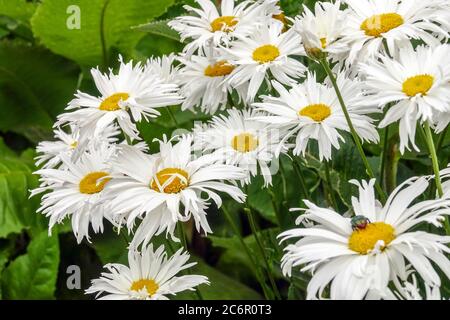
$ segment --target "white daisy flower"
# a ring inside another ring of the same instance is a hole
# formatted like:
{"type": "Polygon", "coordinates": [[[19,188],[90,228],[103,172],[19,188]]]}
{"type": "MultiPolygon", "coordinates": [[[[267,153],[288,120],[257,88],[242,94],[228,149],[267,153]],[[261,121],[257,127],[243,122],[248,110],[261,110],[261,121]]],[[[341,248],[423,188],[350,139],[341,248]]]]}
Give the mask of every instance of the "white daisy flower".
{"type": "Polygon", "coordinates": [[[270,128],[265,123],[251,119],[261,114],[253,110],[238,110],[234,108],[227,110],[227,115],[214,116],[207,126],[197,126],[194,131],[195,144],[195,148],[206,153],[211,152],[221,158],[225,163],[243,168],[248,173],[244,183],[250,183],[251,176],[256,176],[260,172],[264,179],[265,186],[270,185],[272,180],[272,173],[271,162],[276,159],[276,151],[280,143],[280,135],[278,129],[270,128]]]}
{"type": "Polygon", "coordinates": [[[442,112],[450,112],[450,80],[449,45],[443,45],[432,47],[418,46],[415,50],[410,44],[398,50],[395,60],[383,55],[379,55],[379,61],[374,60],[366,64],[361,64],[361,70],[366,76],[366,83],[373,93],[368,99],[372,102],[384,106],[389,103],[394,103],[378,126],[384,127],[399,120],[400,148],[401,154],[406,149],[410,150],[409,142],[416,151],[415,136],[416,124],[418,120],[422,123],[426,121],[432,124],[434,119],[442,112]]]}
{"type": "Polygon", "coordinates": [[[304,50],[301,44],[301,39],[298,33],[291,29],[282,33],[283,26],[279,23],[271,23],[259,27],[252,34],[247,37],[239,37],[239,40],[233,42],[231,48],[223,48],[225,58],[232,64],[236,66],[229,78],[230,83],[234,87],[238,87],[243,85],[248,82],[247,102],[252,102],[264,80],[269,78],[269,72],[278,81],[286,85],[295,83],[295,79],[302,77],[306,69],[304,65],[292,57],[298,55],[305,55],[304,50]]]}
{"type": "Polygon", "coordinates": [[[94,135],[99,135],[107,126],[116,121],[127,136],[135,139],[139,139],[137,128],[133,122],[139,122],[144,118],[155,117],[160,114],[156,109],[161,107],[179,104],[182,100],[178,93],[178,86],[174,84],[167,84],[159,75],[149,72],[144,72],[139,62],[134,67],[131,61],[125,64],[120,57],[120,67],[117,75],[110,70],[110,74],[103,74],[97,69],[92,69],[91,72],[97,88],[101,92],[101,97],[97,97],[78,91],[75,97],[69,104],[66,110],[77,110],[59,115],[58,117],[57,126],[67,123],[75,123],[84,130],[88,130],[94,135]]]}
{"type": "Polygon", "coordinates": [[[339,41],[346,27],[347,10],[340,10],[341,4],[340,0],[335,3],[321,2],[316,2],[314,10],[314,14],[307,6],[303,6],[304,10],[302,15],[295,18],[293,29],[298,32],[301,36],[304,48],[308,55],[312,57],[320,57],[324,53],[333,60],[340,61],[350,48],[344,41],[339,41]]]}
{"type": "Polygon", "coordinates": [[[375,198],[374,180],[358,182],[354,180],[349,181],[359,187],[359,198],[352,197],[352,209],[355,215],[353,218],[344,217],[331,209],[319,207],[305,199],[306,211],[297,219],[296,224],[309,222],[309,227],[293,229],[280,234],[282,241],[296,237],[302,238],[284,248],[286,252],[282,259],[282,269],[284,274],[290,275],[293,267],[302,266],[300,272],[311,271],[313,275],[307,287],[307,299],[322,298],[324,289],[329,286],[331,299],[362,299],[372,290],[383,293],[391,280],[398,278],[405,281],[408,274],[406,265],[408,262],[428,286],[440,286],[441,280],[431,261],[440,268],[446,276],[450,277],[450,262],[446,256],[450,251],[447,245],[450,241],[450,237],[415,230],[419,224],[428,223],[438,227],[442,227],[442,222],[449,213],[450,199],[426,200],[411,204],[414,200],[425,192],[429,185],[429,177],[414,177],[404,182],[395,189],[383,207],[375,198]]]}
{"type": "Polygon", "coordinates": [[[105,142],[110,143],[115,143],[117,140],[116,136],[120,133],[117,126],[109,125],[102,131],[100,136],[96,139],[80,133],[80,129],[75,126],[70,126],[69,133],[59,128],[54,130],[55,141],[41,141],[36,148],[38,155],[36,158],[36,166],[38,167],[42,165],[42,168],[55,168],[62,164],[61,156],[71,159],[74,163],[82,155],[89,143],[97,142],[101,143],[105,142]]]}
{"type": "Polygon", "coordinates": [[[175,65],[177,57],[175,54],[172,53],[168,55],[164,55],[161,57],[153,57],[148,60],[143,71],[150,74],[150,77],[155,74],[161,79],[162,79],[163,83],[170,84],[177,83],[179,76],[179,67],[175,65]]]}
{"type": "MultiPolygon", "coordinates": [[[[256,117],[255,119],[286,129],[287,134],[282,139],[282,143],[286,142],[290,137],[295,136],[295,147],[293,151],[295,155],[305,154],[310,139],[317,140],[320,160],[324,159],[331,160],[332,146],[337,149],[341,148],[338,140],[345,141],[339,131],[351,132],[348,125],[334,89],[330,86],[316,82],[315,74],[308,73],[305,83],[295,85],[289,90],[277,82],[273,82],[273,86],[278,93],[280,97],[268,96],[263,96],[263,102],[253,104],[259,110],[267,112],[267,115],[256,117]]],[[[346,79],[343,74],[339,74],[336,79],[351,119],[357,133],[362,140],[373,142],[377,142],[379,138],[376,127],[372,124],[373,120],[367,115],[380,111],[375,106],[362,106],[361,102],[364,98],[362,91],[362,85],[357,81],[346,79]]]]}
{"type": "Polygon", "coordinates": [[[92,285],[86,290],[86,294],[92,294],[96,293],[96,298],[103,300],[168,300],[168,295],[175,295],[180,292],[187,290],[194,291],[196,287],[202,284],[209,284],[208,278],[201,275],[189,275],[175,276],[179,273],[195,265],[196,262],[187,263],[190,257],[188,253],[180,249],[169,258],[162,245],[154,252],[152,243],[140,252],[132,250],[128,251],[128,258],[129,266],[115,263],[104,265],[109,272],[105,272],[101,274],[100,278],[92,280],[92,285]]]}
{"type": "Polygon", "coordinates": [[[439,26],[439,22],[436,18],[442,15],[445,10],[439,10],[433,5],[433,1],[411,0],[345,0],[349,7],[350,11],[347,21],[346,30],[344,39],[350,44],[351,48],[348,60],[352,62],[356,59],[363,61],[375,56],[380,50],[384,51],[383,42],[385,40],[390,52],[394,52],[398,48],[402,47],[404,43],[408,43],[411,39],[422,40],[429,45],[439,45],[439,40],[430,33],[436,33],[444,37],[448,37],[448,33],[439,26]]]}
{"type": "MultiPolygon", "coordinates": [[[[200,107],[201,111],[205,113],[212,114],[216,113],[220,109],[225,109],[228,101],[228,95],[231,94],[233,89],[227,80],[235,67],[226,60],[216,58],[207,54],[206,56],[194,55],[187,59],[184,57],[178,58],[184,66],[180,70],[179,83],[181,87],[181,93],[185,98],[182,104],[182,110],[191,109],[192,111],[194,107],[200,107]]],[[[241,100],[245,94],[246,85],[236,88],[241,100]]]]}
{"type": "Polygon", "coordinates": [[[185,4],[184,8],[188,11],[196,15],[194,16],[181,16],[169,22],[169,26],[180,33],[182,41],[191,37],[192,41],[183,49],[189,56],[199,48],[201,53],[207,52],[212,48],[221,45],[228,45],[233,38],[237,36],[245,36],[252,33],[256,25],[270,20],[272,15],[278,13],[279,9],[275,1],[244,1],[236,5],[234,0],[225,0],[221,1],[220,13],[217,9],[213,1],[207,0],[195,0],[201,8],[195,8],[185,4]]]}
{"type": "Polygon", "coordinates": [[[424,290],[424,294],[419,287],[416,275],[412,273],[411,280],[405,281],[401,283],[397,280],[395,283],[396,290],[387,289],[386,296],[382,297],[383,299],[400,300],[442,300],[440,289],[440,287],[436,285],[430,286],[425,283],[423,284],[424,290]]]}
{"type": "Polygon", "coordinates": [[[85,236],[89,242],[89,235],[88,233],[90,224],[95,233],[103,232],[103,218],[109,219],[109,211],[105,210],[105,205],[103,195],[105,186],[110,182],[111,165],[111,161],[114,156],[115,150],[115,145],[109,145],[105,143],[88,149],[76,162],[72,162],[70,158],[65,155],[61,155],[62,166],[57,169],[42,169],[35,172],[40,178],[41,186],[31,192],[31,196],[44,192],[48,192],[42,196],[39,212],[50,218],[49,223],[49,234],[56,223],[62,223],[66,217],[71,217],[73,231],[79,244],[85,236]]]}
{"type": "Polygon", "coordinates": [[[211,198],[220,208],[222,200],[217,192],[224,192],[239,202],[244,202],[245,196],[239,188],[220,181],[225,180],[231,181],[240,180],[246,177],[244,170],[234,166],[219,164],[217,158],[207,154],[194,159],[192,147],[192,137],[184,136],[176,143],[160,141],[160,153],[153,155],[149,155],[129,146],[122,146],[120,154],[114,164],[116,173],[108,189],[108,197],[117,221],[125,221],[130,231],[138,216],[144,219],[135,234],[131,246],[136,247],[143,242],[145,246],[155,234],[160,234],[165,230],[175,241],[174,232],[177,221],[188,221],[192,216],[198,231],[202,230],[207,233],[211,232],[206,216],[205,210],[208,206],[211,198]]]}

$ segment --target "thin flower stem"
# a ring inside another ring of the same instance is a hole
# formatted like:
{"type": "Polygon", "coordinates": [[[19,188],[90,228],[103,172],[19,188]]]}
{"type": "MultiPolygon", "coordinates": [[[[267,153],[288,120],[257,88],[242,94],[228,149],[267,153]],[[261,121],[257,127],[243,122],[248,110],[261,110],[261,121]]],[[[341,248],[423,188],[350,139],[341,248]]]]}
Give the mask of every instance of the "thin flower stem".
{"type": "Polygon", "coordinates": [[[238,228],[234,222],[228,209],[222,204],[222,210],[224,214],[227,221],[231,227],[234,233],[238,238],[251,263],[254,273],[263,291],[266,300],[270,300],[271,295],[264,280],[264,276],[261,273],[258,267],[250,250],[246,244],[238,228]]]}
{"type": "Polygon", "coordinates": [[[389,126],[387,126],[384,130],[383,147],[381,156],[380,175],[380,185],[383,186],[385,181],[385,172],[387,157],[387,155],[389,147],[389,126]]]}
{"type": "MultiPolygon", "coordinates": [[[[371,167],[366,157],[362,146],[361,141],[354,127],[350,117],[346,106],[339,88],[337,84],[336,78],[331,69],[326,59],[321,59],[320,63],[324,69],[331,81],[334,88],[340,104],[344,114],[352,136],[358,151],[360,155],[366,169],[367,174],[371,179],[375,179],[375,176],[371,167]]],[[[378,180],[375,180],[375,188],[382,202],[385,203],[386,201],[386,195],[379,184],[378,180]]]]}
{"type": "Polygon", "coordinates": [[[297,156],[296,158],[293,154],[292,156],[293,167],[298,178],[299,179],[303,194],[304,199],[306,199],[310,200],[310,195],[303,173],[302,169],[300,165],[297,160],[297,156]]]}
{"type": "Polygon", "coordinates": [[[281,301],[281,296],[278,289],[275,281],[273,277],[273,270],[271,266],[265,253],[264,247],[258,234],[260,231],[255,222],[253,212],[250,208],[246,207],[248,208],[244,208],[248,216],[251,228],[262,257],[267,270],[268,277],[273,291],[275,294],[277,299],[281,301]]]}
{"type": "MultiPolygon", "coordinates": [[[[189,251],[188,249],[188,245],[187,238],[184,228],[184,227],[181,221],[180,221],[177,223],[178,235],[181,239],[182,247],[183,245],[184,250],[189,251]]],[[[202,295],[199,289],[198,288],[195,290],[195,294],[197,295],[198,300],[204,300],[202,295]]],[[[190,270],[188,269],[186,269],[186,271],[189,275],[190,274],[190,270]]]]}
{"type": "Polygon", "coordinates": [[[169,105],[166,109],[168,110],[169,115],[172,120],[172,121],[176,127],[179,127],[178,121],[177,121],[175,116],[171,108],[170,107],[169,105]]]}
{"type": "Polygon", "coordinates": [[[436,151],[432,134],[428,121],[427,120],[424,124],[424,128],[425,132],[427,145],[429,150],[431,159],[432,161],[432,165],[435,176],[435,181],[436,187],[438,191],[439,196],[442,197],[443,195],[443,191],[441,183],[439,165],[436,151]]]}
{"type": "MultiPolygon", "coordinates": [[[[435,183],[439,196],[442,197],[444,193],[443,192],[440,175],[440,171],[438,159],[431,130],[427,120],[424,124],[424,129],[426,137],[426,140],[432,162],[432,165],[435,177],[435,183]]],[[[449,220],[447,215],[444,222],[446,233],[448,235],[450,235],[450,225],[449,220]]]]}
{"type": "Polygon", "coordinates": [[[332,207],[337,211],[338,211],[338,208],[336,200],[332,186],[330,175],[329,165],[329,161],[325,161],[325,171],[327,188],[329,197],[330,198],[332,207]]]}

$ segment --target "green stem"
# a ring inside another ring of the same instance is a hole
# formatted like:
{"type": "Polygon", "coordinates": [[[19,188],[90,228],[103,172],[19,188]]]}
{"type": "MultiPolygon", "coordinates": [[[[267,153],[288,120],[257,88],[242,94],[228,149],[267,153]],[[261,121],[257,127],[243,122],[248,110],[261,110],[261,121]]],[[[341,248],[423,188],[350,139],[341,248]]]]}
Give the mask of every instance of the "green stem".
{"type": "Polygon", "coordinates": [[[310,194],[303,174],[302,169],[300,165],[297,160],[297,159],[298,158],[293,155],[291,155],[293,163],[293,167],[296,174],[300,182],[300,186],[301,186],[304,198],[310,200],[310,194]]]}
{"type": "Polygon", "coordinates": [[[424,128],[425,132],[427,145],[429,150],[431,159],[432,161],[432,165],[435,176],[435,181],[436,187],[438,191],[439,196],[442,197],[443,195],[443,191],[440,178],[440,172],[438,160],[436,151],[432,134],[428,121],[427,120],[424,124],[424,128]]]}
{"type": "Polygon", "coordinates": [[[380,185],[383,186],[385,181],[385,171],[387,156],[388,151],[389,133],[389,126],[386,126],[385,130],[384,128],[383,148],[381,156],[380,175],[380,185]]]}
{"type": "Polygon", "coordinates": [[[268,277],[274,293],[275,293],[277,299],[281,301],[281,296],[278,289],[275,281],[273,277],[273,270],[271,266],[265,253],[264,247],[260,238],[258,234],[260,231],[255,222],[253,212],[250,208],[246,208],[244,209],[248,215],[249,220],[251,229],[254,236],[262,257],[267,270],[268,277]]]}
{"type": "Polygon", "coordinates": [[[245,242],[238,228],[234,222],[228,209],[222,204],[222,210],[224,214],[227,221],[231,227],[234,233],[238,238],[251,263],[254,273],[263,291],[266,300],[270,300],[271,295],[264,280],[264,276],[261,273],[259,269],[249,248],[245,242]]]}
{"type": "MultiPolygon", "coordinates": [[[[366,157],[362,146],[361,141],[354,127],[350,117],[346,106],[336,80],[335,76],[332,71],[326,59],[321,59],[320,63],[324,69],[331,81],[346,119],[348,125],[352,136],[358,151],[360,155],[366,169],[368,176],[372,179],[376,179],[373,171],[366,157]]],[[[386,201],[386,195],[382,189],[378,181],[375,180],[375,188],[382,202],[385,203],[386,201]]]]}
{"type": "MultiPolygon", "coordinates": [[[[188,243],[186,235],[183,224],[180,220],[177,224],[178,234],[181,239],[182,245],[184,249],[184,250],[189,251],[188,248],[188,243]]],[[[204,300],[204,299],[198,287],[195,291],[195,293],[197,296],[198,300],[204,300]]],[[[189,269],[186,269],[186,271],[189,275],[191,273],[189,269]]]]}
{"type": "Polygon", "coordinates": [[[336,200],[332,186],[330,175],[329,166],[329,162],[327,161],[325,161],[325,171],[327,188],[325,188],[329,191],[327,192],[330,200],[331,200],[331,205],[337,212],[338,208],[336,200]]]}
{"type": "MultiPolygon", "coordinates": [[[[433,137],[428,121],[426,121],[424,125],[425,135],[432,162],[433,169],[435,177],[435,183],[439,196],[442,197],[443,195],[443,190],[441,182],[439,164],[437,155],[434,143],[433,137]]],[[[446,230],[446,235],[450,235],[450,225],[449,220],[447,215],[444,222],[445,231],[446,230]]]]}
{"type": "Polygon", "coordinates": [[[172,121],[176,127],[179,127],[178,121],[177,121],[175,116],[170,106],[169,106],[165,109],[167,109],[170,117],[172,121]]]}

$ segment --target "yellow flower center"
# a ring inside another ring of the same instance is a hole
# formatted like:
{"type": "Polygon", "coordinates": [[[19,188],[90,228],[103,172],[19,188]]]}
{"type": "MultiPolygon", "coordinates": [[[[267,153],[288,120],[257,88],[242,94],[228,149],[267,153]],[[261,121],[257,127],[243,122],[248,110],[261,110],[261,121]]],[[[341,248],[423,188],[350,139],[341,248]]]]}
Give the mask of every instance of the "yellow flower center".
{"type": "Polygon", "coordinates": [[[370,223],[363,229],[358,229],[353,231],[349,239],[348,244],[349,248],[354,251],[364,255],[368,253],[375,248],[378,241],[383,240],[384,246],[380,249],[384,249],[389,243],[395,239],[395,232],[394,228],[390,225],[383,222],[373,222],[375,223],[370,223]]]}
{"type": "Polygon", "coordinates": [[[215,20],[211,22],[211,27],[213,32],[220,31],[229,32],[233,30],[233,28],[238,22],[234,16],[222,16],[215,19],[215,20]]]}
{"type": "Polygon", "coordinates": [[[383,34],[393,29],[398,27],[404,23],[404,20],[402,16],[396,13],[386,13],[384,14],[374,15],[364,20],[360,26],[361,30],[363,30],[367,36],[379,37],[383,34]]]}
{"type": "Polygon", "coordinates": [[[107,111],[115,111],[120,109],[119,104],[120,101],[125,101],[129,98],[129,94],[127,93],[116,93],[103,100],[99,107],[100,110],[107,111]]]}
{"type": "Polygon", "coordinates": [[[321,45],[322,49],[325,49],[327,44],[326,42],[326,38],[320,38],[321,45]]]}
{"type": "Polygon", "coordinates": [[[288,31],[286,30],[288,29],[287,20],[285,15],[282,11],[280,14],[276,14],[272,15],[272,18],[277,20],[281,22],[282,22],[283,26],[282,32],[288,31]]]}
{"type": "Polygon", "coordinates": [[[330,107],[324,104],[312,104],[303,108],[299,111],[299,115],[308,117],[317,122],[320,122],[330,116],[331,112],[331,111],[330,107]]]}
{"type": "Polygon", "coordinates": [[[205,76],[212,77],[217,77],[224,76],[229,74],[233,71],[235,67],[223,59],[222,61],[218,61],[217,63],[210,65],[207,66],[204,72],[205,76]]]}
{"type": "Polygon", "coordinates": [[[244,153],[249,152],[254,150],[258,147],[259,143],[258,139],[253,134],[247,133],[241,133],[241,134],[234,136],[231,143],[232,148],[239,152],[244,153]]]}
{"type": "Polygon", "coordinates": [[[74,141],[69,145],[71,149],[75,149],[78,145],[78,141],[74,141]]]}
{"type": "Polygon", "coordinates": [[[166,168],[156,173],[156,179],[153,179],[150,185],[152,189],[158,192],[171,193],[177,193],[181,191],[187,187],[189,182],[188,179],[188,173],[182,169],[174,168],[166,168]]]}
{"type": "Polygon", "coordinates": [[[413,97],[417,95],[417,94],[426,95],[432,86],[434,82],[434,77],[430,75],[426,74],[422,74],[424,75],[418,75],[411,77],[407,78],[403,83],[402,87],[402,91],[408,96],[413,97]]]}
{"type": "Polygon", "coordinates": [[[269,45],[264,45],[254,50],[252,57],[253,59],[261,64],[273,61],[274,60],[280,55],[280,51],[279,50],[276,46],[268,44],[269,45]]]}
{"type": "Polygon", "coordinates": [[[109,175],[107,172],[103,172],[99,171],[101,172],[92,172],[88,174],[84,177],[82,179],[79,183],[79,191],[84,194],[93,194],[101,192],[103,190],[106,183],[112,179],[110,178],[103,178],[109,175]]]}
{"type": "Polygon", "coordinates": [[[145,288],[150,297],[156,293],[159,288],[159,285],[152,279],[141,279],[133,282],[130,288],[130,290],[135,291],[139,291],[145,288]]]}

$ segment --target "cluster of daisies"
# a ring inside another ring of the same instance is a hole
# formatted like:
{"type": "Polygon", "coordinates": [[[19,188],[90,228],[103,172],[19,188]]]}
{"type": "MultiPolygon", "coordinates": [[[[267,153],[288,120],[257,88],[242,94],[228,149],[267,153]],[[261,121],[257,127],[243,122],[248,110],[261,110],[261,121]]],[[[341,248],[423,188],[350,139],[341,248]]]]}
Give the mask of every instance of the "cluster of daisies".
{"type": "MultiPolygon", "coordinates": [[[[258,175],[263,177],[265,187],[271,186],[280,154],[303,158],[307,152],[317,152],[320,161],[328,162],[343,143],[355,144],[367,164],[361,144],[379,143],[378,129],[398,122],[400,152],[417,151],[416,130],[423,131],[433,152],[432,131],[438,134],[446,129],[450,121],[450,6],[447,0],[349,0],[316,3],[314,8],[303,7],[300,15],[294,18],[286,17],[276,0],[221,0],[219,8],[212,0],[196,0],[197,7],[185,6],[187,14],[168,22],[186,45],[182,53],[151,59],[143,63],[124,62],[121,57],[119,71],[104,73],[97,69],[90,71],[99,94],[93,95],[78,91],[55,123],[55,140],[42,142],[37,146],[40,185],[31,195],[43,194],[39,212],[49,217],[49,229],[69,218],[77,241],[90,240],[90,233],[102,233],[106,219],[120,232],[124,227],[133,237],[129,244],[129,266],[111,263],[86,292],[105,299],[159,299],[209,283],[208,278],[183,271],[194,265],[184,248],[173,252],[161,245],[155,251],[151,240],[164,233],[168,241],[181,242],[175,231],[179,224],[192,220],[197,231],[206,234],[213,232],[206,216],[211,205],[221,207],[224,196],[243,204],[247,198],[242,190],[258,175]],[[185,112],[200,112],[212,116],[208,122],[195,124],[189,134],[160,137],[158,150],[149,150],[136,125],[141,122],[150,122],[176,104],[185,112]],[[308,65],[323,66],[328,78],[320,82],[308,65]]],[[[352,208],[339,214],[335,209],[320,207],[306,198],[297,219],[298,228],[281,232],[280,239],[285,251],[280,266],[286,278],[297,272],[312,274],[307,289],[307,299],[440,299],[441,277],[450,278],[449,236],[430,232],[443,226],[450,209],[450,168],[441,170],[436,165],[434,175],[409,178],[386,197],[368,166],[368,181],[349,181],[359,189],[359,196],[351,199],[352,208]],[[431,200],[418,200],[431,184],[436,184],[438,192],[431,200]],[[428,223],[433,228],[417,228],[428,223]]]]}

